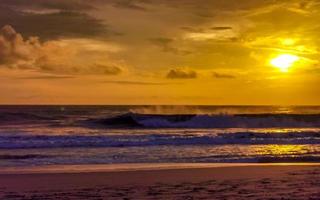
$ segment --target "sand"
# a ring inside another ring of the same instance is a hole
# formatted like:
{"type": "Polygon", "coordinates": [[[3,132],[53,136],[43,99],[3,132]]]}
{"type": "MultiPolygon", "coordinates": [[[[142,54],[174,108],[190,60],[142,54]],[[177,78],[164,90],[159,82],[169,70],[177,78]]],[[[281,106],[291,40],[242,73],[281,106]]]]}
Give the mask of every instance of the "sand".
{"type": "Polygon", "coordinates": [[[74,171],[51,171],[25,172],[21,174],[5,172],[0,177],[0,199],[31,199],[35,200],[52,199],[133,199],[179,199],[183,200],[194,199],[261,199],[320,199],[320,166],[300,165],[264,165],[242,166],[205,166],[179,167],[179,164],[175,167],[151,168],[136,168],[134,171],[129,168],[120,170],[102,170],[85,172],[84,170],[74,171]]]}

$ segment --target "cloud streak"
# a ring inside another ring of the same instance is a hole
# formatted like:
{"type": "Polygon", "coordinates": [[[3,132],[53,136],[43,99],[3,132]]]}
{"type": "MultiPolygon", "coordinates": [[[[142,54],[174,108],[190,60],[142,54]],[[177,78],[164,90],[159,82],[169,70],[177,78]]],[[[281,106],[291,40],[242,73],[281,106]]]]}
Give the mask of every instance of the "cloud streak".
{"type": "Polygon", "coordinates": [[[221,73],[213,72],[212,75],[214,78],[221,79],[235,79],[236,77],[236,76],[229,74],[221,73]]]}
{"type": "Polygon", "coordinates": [[[29,80],[27,79],[34,80],[54,80],[67,79],[71,79],[75,77],[73,76],[64,76],[48,75],[40,75],[36,76],[33,76],[21,77],[17,79],[25,79],[29,80]]]}
{"type": "Polygon", "coordinates": [[[122,85],[147,85],[154,86],[169,85],[174,83],[162,82],[152,82],[136,81],[103,81],[103,83],[119,84],[122,85]]]}
{"type": "Polygon", "coordinates": [[[120,0],[116,1],[113,5],[116,7],[120,8],[131,9],[140,11],[144,11],[148,10],[144,7],[138,4],[137,1],[133,0],[120,0]]]}

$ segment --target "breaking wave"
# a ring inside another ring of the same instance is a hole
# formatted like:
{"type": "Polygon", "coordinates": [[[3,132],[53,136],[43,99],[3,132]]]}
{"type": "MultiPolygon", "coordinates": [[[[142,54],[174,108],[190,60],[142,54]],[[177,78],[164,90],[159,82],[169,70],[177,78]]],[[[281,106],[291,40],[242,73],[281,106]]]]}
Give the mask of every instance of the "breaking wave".
{"type": "Polygon", "coordinates": [[[155,128],[301,128],[320,127],[320,114],[248,114],[226,115],[210,115],[202,114],[204,115],[190,114],[175,115],[145,114],[128,113],[114,117],[102,119],[95,119],[93,121],[101,125],[113,127],[117,126],[120,127],[132,127],[155,128]]]}

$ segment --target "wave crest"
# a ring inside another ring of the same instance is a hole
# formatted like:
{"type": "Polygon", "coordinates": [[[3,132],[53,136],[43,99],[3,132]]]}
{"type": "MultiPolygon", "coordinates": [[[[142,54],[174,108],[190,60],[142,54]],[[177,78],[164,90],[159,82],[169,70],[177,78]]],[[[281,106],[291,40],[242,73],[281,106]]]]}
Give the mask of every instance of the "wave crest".
{"type": "Polygon", "coordinates": [[[145,114],[127,113],[119,116],[103,119],[99,119],[94,121],[107,126],[133,127],[156,128],[281,128],[291,128],[314,127],[320,127],[320,114],[249,114],[227,115],[201,115],[193,114],[171,115],[149,114],[145,114]]]}

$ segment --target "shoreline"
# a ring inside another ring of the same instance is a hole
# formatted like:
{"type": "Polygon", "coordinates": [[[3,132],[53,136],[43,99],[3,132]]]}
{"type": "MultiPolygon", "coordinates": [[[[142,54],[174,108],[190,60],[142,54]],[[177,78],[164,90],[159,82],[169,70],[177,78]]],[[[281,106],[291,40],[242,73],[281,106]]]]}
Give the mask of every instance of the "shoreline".
{"type": "Polygon", "coordinates": [[[66,173],[62,172],[48,173],[4,174],[0,174],[0,199],[16,200],[21,199],[97,199],[234,199],[236,200],[245,199],[317,199],[320,195],[320,165],[300,164],[286,164],[282,163],[277,165],[265,165],[265,164],[241,166],[221,166],[217,167],[207,166],[197,167],[192,165],[188,167],[181,168],[166,168],[148,169],[113,171],[70,172],[66,173]]]}
{"type": "Polygon", "coordinates": [[[10,174],[14,175],[33,174],[53,174],[86,173],[93,173],[116,172],[146,171],[172,170],[197,169],[220,168],[248,167],[257,167],[280,166],[319,166],[320,168],[320,163],[130,163],[126,164],[94,164],[86,165],[88,164],[70,165],[54,165],[22,167],[0,167],[0,176],[10,174]]]}

